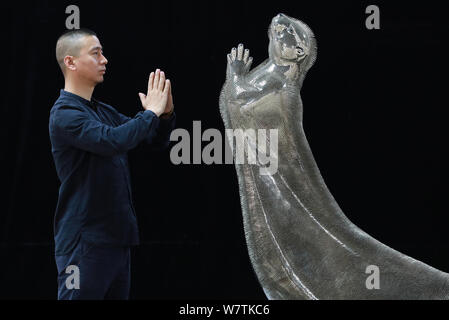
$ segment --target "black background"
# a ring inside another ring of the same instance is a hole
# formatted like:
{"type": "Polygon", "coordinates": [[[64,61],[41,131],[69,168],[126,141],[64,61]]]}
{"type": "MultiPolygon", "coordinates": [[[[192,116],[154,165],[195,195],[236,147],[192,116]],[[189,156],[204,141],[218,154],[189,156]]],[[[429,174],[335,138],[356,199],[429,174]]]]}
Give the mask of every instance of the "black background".
{"type": "MultiPolygon", "coordinates": [[[[51,155],[48,127],[49,112],[65,82],[55,59],[54,49],[58,36],[65,31],[66,7],[71,4],[79,5],[82,26],[97,32],[109,62],[104,83],[97,86],[93,96],[131,117],[141,109],[138,92],[146,92],[148,73],[160,67],[172,81],[178,127],[192,132],[192,121],[201,120],[202,130],[213,127],[225,132],[218,108],[218,98],[225,76],[226,54],[241,41],[250,49],[256,66],[267,58],[267,29],[272,17],[281,12],[304,21],[314,31],[318,44],[318,59],[306,78],[302,91],[305,130],[315,158],[328,187],[349,219],[372,236],[391,247],[446,272],[449,268],[447,159],[447,74],[448,8],[441,2],[423,2],[419,5],[408,2],[310,1],[228,2],[119,1],[115,2],[49,1],[2,3],[2,115],[1,134],[2,206],[0,218],[0,298],[57,299],[56,267],[53,256],[53,219],[59,184],[51,155]],[[371,3],[380,7],[381,30],[367,30],[365,9],[371,3]]],[[[141,245],[133,250],[131,299],[265,299],[252,268],[245,243],[236,174],[233,165],[171,165],[168,151],[164,154],[151,153],[143,144],[129,153],[135,205],[139,223],[141,245]]]]}

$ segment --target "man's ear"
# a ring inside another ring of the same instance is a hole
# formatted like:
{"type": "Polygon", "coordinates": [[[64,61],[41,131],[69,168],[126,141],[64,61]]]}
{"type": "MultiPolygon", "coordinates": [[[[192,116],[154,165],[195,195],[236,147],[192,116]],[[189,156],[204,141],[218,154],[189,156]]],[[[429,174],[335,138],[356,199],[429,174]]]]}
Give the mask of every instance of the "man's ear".
{"type": "Polygon", "coordinates": [[[72,56],[65,56],[64,61],[64,65],[65,63],[66,69],[68,69],[74,71],[76,70],[76,66],[74,62],[74,57],[72,56]]]}

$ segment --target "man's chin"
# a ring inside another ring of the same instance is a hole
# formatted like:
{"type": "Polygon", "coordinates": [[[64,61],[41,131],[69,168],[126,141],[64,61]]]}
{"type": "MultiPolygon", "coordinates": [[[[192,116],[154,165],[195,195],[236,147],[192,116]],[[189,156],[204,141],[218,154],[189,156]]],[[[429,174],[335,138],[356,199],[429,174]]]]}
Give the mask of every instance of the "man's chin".
{"type": "Polygon", "coordinates": [[[97,78],[96,84],[99,84],[104,82],[104,79],[102,75],[98,80],[97,78]]]}

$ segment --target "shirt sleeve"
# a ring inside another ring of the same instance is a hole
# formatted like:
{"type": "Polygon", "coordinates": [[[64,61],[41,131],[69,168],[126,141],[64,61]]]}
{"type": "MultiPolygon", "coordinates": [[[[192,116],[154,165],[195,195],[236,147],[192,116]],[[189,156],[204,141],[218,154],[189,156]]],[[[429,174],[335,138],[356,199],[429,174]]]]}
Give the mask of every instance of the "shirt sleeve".
{"type": "Polygon", "coordinates": [[[135,147],[144,139],[153,139],[156,135],[160,120],[152,111],[148,110],[144,112],[138,113],[135,117],[116,127],[109,126],[99,121],[90,118],[85,111],[78,107],[72,106],[64,106],[59,108],[55,111],[51,121],[51,125],[56,133],[64,138],[66,142],[80,149],[104,156],[110,156],[125,153],[129,150],[135,147]]]}
{"type": "MultiPolygon", "coordinates": [[[[144,139],[151,147],[153,149],[165,150],[169,146],[170,142],[170,137],[171,133],[175,127],[176,123],[176,115],[174,111],[170,117],[171,118],[165,119],[159,118],[159,125],[156,130],[156,135],[150,134],[144,139]]],[[[132,119],[118,112],[120,119],[120,123],[122,124],[126,123],[132,119]]]]}

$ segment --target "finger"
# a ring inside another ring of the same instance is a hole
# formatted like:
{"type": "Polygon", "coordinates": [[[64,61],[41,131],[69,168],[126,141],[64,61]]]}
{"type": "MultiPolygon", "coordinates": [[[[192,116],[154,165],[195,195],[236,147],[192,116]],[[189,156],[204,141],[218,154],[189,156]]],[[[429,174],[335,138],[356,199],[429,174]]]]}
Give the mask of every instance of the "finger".
{"type": "Polygon", "coordinates": [[[160,69],[157,69],[154,76],[153,89],[157,89],[158,87],[159,82],[160,78],[160,69]]]}
{"type": "Polygon", "coordinates": [[[141,101],[141,102],[143,106],[145,101],[146,96],[142,93],[138,93],[139,97],[141,101]]]}
{"type": "Polygon", "coordinates": [[[248,62],[246,64],[246,68],[249,70],[253,61],[253,58],[251,57],[249,57],[248,62]]]}
{"type": "Polygon", "coordinates": [[[171,87],[171,84],[169,79],[168,79],[164,81],[165,86],[164,87],[163,92],[164,94],[168,94],[171,87]]]}
{"type": "Polygon", "coordinates": [[[248,61],[249,54],[249,50],[247,49],[245,49],[243,59],[244,63],[247,63],[248,61]]]}
{"type": "Polygon", "coordinates": [[[166,78],[165,80],[165,74],[162,70],[160,73],[160,77],[158,87],[158,89],[162,91],[163,89],[164,91],[165,82],[166,78]]]}
{"type": "Polygon", "coordinates": [[[166,93],[168,97],[167,102],[167,106],[168,104],[170,99],[171,93],[171,89],[169,84],[168,86],[169,81],[167,78],[164,82],[164,88],[163,93],[168,92],[166,93]]]}
{"type": "Polygon", "coordinates": [[[149,77],[148,85],[147,94],[149,94],[149,91],[153,89],[154,73],[155,72],[151,72],[150,76],[149,77]]]}
{"type": "Polygon", "coordinates": [[[239,44],[238,46],[237,53],[237,60],[242,60],[243,56],[243,51],[244,47],[243,44],[239,44]]]}
{"type": "Polygon", "coordinates": [[[232,48],[231,53],[231,57],[233,61],[236,59],[236,48],[232,48]]]}
{"type": "Polygon", "coordinates": [[[228,64],[231,64],[232,62],[231,54],[227,54],[227,58],[228,64]]]}

